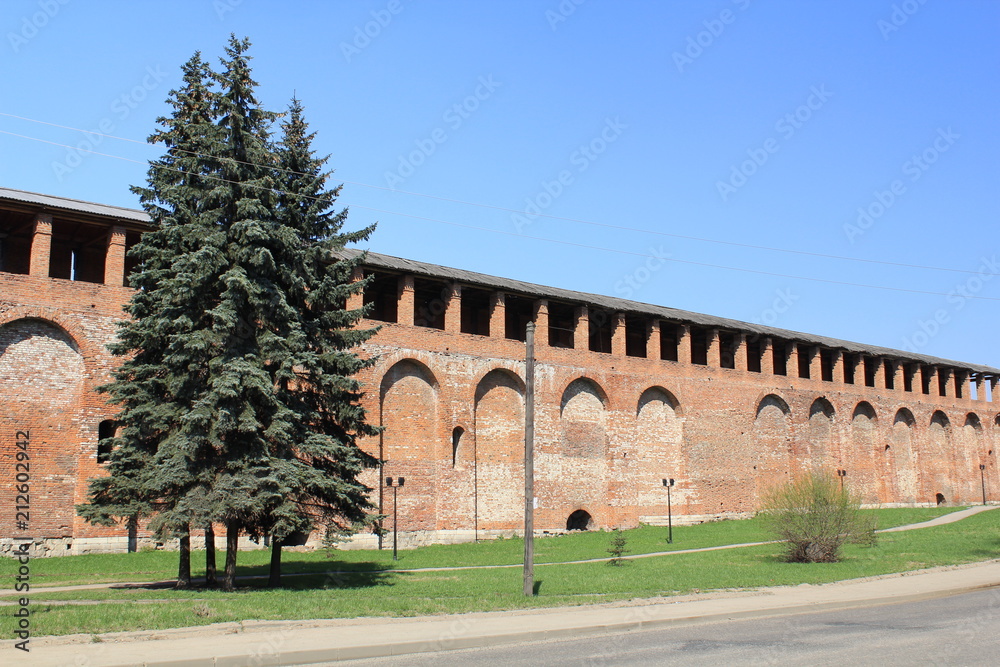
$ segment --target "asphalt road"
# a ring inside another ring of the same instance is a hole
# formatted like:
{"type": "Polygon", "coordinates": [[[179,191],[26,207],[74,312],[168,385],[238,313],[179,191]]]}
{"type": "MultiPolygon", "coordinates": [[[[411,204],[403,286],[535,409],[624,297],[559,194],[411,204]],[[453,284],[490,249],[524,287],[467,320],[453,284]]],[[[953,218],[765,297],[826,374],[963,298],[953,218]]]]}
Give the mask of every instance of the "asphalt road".
{"type": "Polygon", "coordinates": [[[828,612],[806,613],[775,618],[694,624],[666,629],[507,646],[356,661],[350,664],[378,666],[513,665],[873,665],[1000,665],[1000,588],[916,602],[828,612]]]}

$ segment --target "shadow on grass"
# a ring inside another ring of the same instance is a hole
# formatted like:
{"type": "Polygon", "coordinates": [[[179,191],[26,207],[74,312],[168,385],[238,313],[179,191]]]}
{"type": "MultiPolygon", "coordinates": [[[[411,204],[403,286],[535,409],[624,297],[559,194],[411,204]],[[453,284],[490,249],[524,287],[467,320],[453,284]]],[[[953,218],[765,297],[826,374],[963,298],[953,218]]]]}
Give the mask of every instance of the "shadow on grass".
{"type": "MultiPolygon", "coordinates": [[[[269,566],[265,565],[237,568],[237,590],[302,590],[351,589],[393,585],[398,574],[384,571],[384,564],[372,562],[355,562],[328,561],[321,563],[290,563],[282,569],[282,585],[274,589],[268,588],[269,566]]],[[[174,579],[140,584],[125,584],[108,586],[116,590],[163,590],[176,588],[174,579]]],[[[221,590],[217,587],[206,588],[203,577],[193,578],[190,590],[221,590]]]]}

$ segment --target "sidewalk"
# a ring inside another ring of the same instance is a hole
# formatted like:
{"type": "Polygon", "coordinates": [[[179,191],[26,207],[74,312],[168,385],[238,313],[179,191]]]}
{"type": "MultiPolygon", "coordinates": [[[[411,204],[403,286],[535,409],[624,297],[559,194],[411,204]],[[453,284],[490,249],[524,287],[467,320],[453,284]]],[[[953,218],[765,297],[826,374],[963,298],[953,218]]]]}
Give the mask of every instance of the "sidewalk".
{"type": "MultiPolygon", "coordinates": [[[[718,591],[694,595],[600,605],[410,618],[373,618],[300,621],[228,623],[172,630],[106,634],[95,644],[90,635],[31,639],[31,653],[16,651],[9,641],[0,645],[0,663],[46,666],[85,665],[96,667],[148,665],[155,666],[292,665],[487,646],[743,618],[768,616],[912,601],[1000,586],[1000,560],[826,584],[768,588],[751,591],[718,591]]],[[[973,508],[915,526],[923,527],[956,520],[987,508],[973,508]]]]}

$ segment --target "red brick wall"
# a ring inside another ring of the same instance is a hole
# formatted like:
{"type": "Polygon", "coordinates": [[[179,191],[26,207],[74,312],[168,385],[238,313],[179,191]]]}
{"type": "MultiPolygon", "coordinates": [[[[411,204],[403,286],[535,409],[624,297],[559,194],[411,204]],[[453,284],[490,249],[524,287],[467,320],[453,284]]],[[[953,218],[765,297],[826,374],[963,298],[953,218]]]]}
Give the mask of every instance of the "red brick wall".
{"type": "MultiPolygon", "coordinates": [[[[745,347],[736,351],[737,369],[720,368],[717,350],[706,366],[689,364],[689,350],[682,345],[678,362],[658,360],[658,337],[652,336],[648,358],[626,357],[618,344],[610,354],[546,346],[548,332],[538,334],[536,391],[536,528],[563,529],[571,512],[585,509],[598,526],[635,526],[641,517],[666,514],[666,494],[660,479],[674,477],[673,510],[677,514],[704,515],[752,511],[769,486],[811,468],[847,470],[846,482],[880,503],[934,503],[939,492],[949,504],[981,502],[979,465],[984,463],[988,495],[1000,501],[1000,486],[995,451],[1000,441],[999,404],[949,396],[927,395],[895,389],[874,388],[843,383],[839,362],[833,381],[798,378],[793,357],[787,376],[753,372],[747,372],[745,347]]],[[[520,527],[523,502],[522,443],[524,387],[524,343],[505,339],[499,325],[487,336],[389,323],[362,351],[379,359],[363,376],[369,420],[386,428],[381,436],[364,440],[364,448],[387,461],[383,469],[364,478],[378,488],[386,475],[406,477],[406,486],[398,492],[401,530],[510,530],[520,527]]],[[[129,289],[38,276],[0,273],[0,538],[12,536],[14,433],[31,430],[33,454],[32,526],[44,536],[86,538],[125,534],[123,530],[94,528],[76,517],[72,506],[85,500],[88,479],[102,473],[96,459],[98,423],[114,414],[94,388],[108,380],[115,361],[107,351],[129,289]]],[[[114,236],[108,267],[121,267],[119,239],[114,236]]],[[[399,309],[401,322],[413,322],[406,289],[399,309]]],[[[391,514],[391,491],[372,492],[391,514]]]]}

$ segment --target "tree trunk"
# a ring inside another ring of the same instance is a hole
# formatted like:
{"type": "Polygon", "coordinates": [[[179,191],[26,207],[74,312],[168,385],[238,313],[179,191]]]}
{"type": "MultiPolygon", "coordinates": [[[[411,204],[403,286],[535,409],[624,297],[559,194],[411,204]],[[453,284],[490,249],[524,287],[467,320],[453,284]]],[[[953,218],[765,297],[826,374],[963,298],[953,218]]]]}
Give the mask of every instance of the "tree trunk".
{"type": "Polygon", "coordinates": [[[217,585],[216,570],[216,561],[215,538],[214,528],[212,523],[208,523],[205,529],[206,561],[206,585],[213,587],[217,585]]]}
{"type": "Polygon", "coordinates": [[[182,589],[190,587],[191,583],[190,542],[190,529],[186,525],[180,538],[179,549],[179,561],[177,582],[175,588],[182,589]]]}
{"type": "Polygon", "coordinates": [[[235,579],[237,552],[238,548],[239,525],[237,521],[229,521],[226,525],[226,537],[227,547],[225,567],[222,586],[223,590],[230,591],[234,590],[235,586],[235,579]]]}
{"type": "Polygon", "coordinates": [[[271,551],[270,567],[268,587],[275,588],[281,586],[281,551],[282,545],[280,540],[272,538],[271,551]]]}

